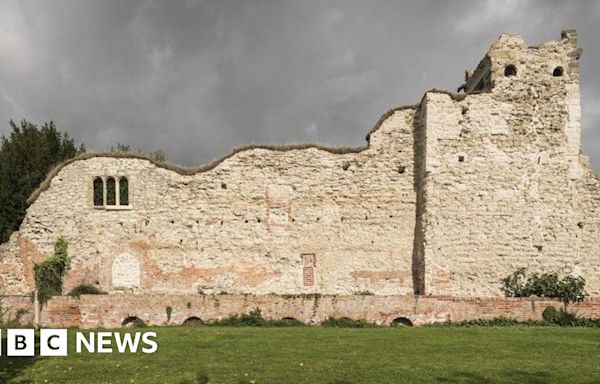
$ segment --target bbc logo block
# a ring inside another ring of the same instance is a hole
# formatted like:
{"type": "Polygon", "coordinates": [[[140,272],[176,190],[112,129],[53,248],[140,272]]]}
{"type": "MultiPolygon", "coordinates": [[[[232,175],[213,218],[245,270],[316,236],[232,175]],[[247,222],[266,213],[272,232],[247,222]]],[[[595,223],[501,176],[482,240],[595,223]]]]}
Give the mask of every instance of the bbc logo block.
{"type": "Polygon", "coordinates": [[[40,356],[67,356],[67,346],[68,342],[66,329],[41,329],[40,332],[40,356]]]}
{"type": "MultiPolygon", "coordinates": [[[[34,329],[6,329],[6,356],[35,356],[35,342],[36,342],[34,329]]],[[[40,335],[39,356],[67,356],[67,329],[40,329],[40,335]]],[[[2,340],[2,331],[0,328],[0,356],[3,351],[2,340]]]]}
{"type": "MultiPolygon", "coordinates": [[[[68,356],[68,329],[39,329],[39,348],[36,348],[36,334],[34,329],[0,329],[0,356],[6,351],[6,356],[35,356],[37,352],[41,356],[68,356]],[[2,338],[4,330],[6,334],[6,346],[2,345],[2,338]]],[[[146,354],[155,353],[158,349],[156,332],[104,332],[85,332],[75,331],[75,353],[136,353],[140,351],[146,354]]]]}

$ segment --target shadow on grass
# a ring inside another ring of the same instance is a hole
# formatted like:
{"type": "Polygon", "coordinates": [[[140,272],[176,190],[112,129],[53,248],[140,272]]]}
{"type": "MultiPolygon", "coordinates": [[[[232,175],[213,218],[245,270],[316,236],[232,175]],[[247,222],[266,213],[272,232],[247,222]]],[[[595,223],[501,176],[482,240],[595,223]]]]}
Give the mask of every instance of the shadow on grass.
{"type": "MultiPolygon", "coordinates": [[[[22,372],[36,363],[41,358],[37,357],[9,357],[5,355],[6,338],[2,337],[1,344],[4,349],[2,355],[0,355],[0,383],[5,384],[11,383],[18,384],[26,384],[31,383],[32,380],[18,379],[22,372]]],[[[35,351],[39,350],[38,339],[36,341],[35,351]]]]}
{"type": "Polygon", "coordinates": [[[196,375],[195,379],[190,379],[181,381],[180,384],[208,384],[210,380],[208,374],[201,372],[196,375]]]}
{"type": "MultiPolygon", "coordinates": [[[[182,380],[179,384],[208,384],[210,380],[208,374],[200,372],[196,375],[195,379],[182,380]]],[[[238,379],[237,384],[253,384],[257,382],[255,380],[244,378],[240,378],[242,379],[238,379]]],[[[351,382],[343,380],[335,380],[328,383],[329,384],[352,384],[351,382]]]]}
{"type": "Polygon", "coordinates": [[[0,356],[0,383],[13,383],[26,384],[32,382],[29,380],[19,380],[18,378],[23,370],[34,364],[36,360],[36,357],[14,357],[0,356]]]}
{"type": "Polygon", "coordinates": [[[467,384],[477,384],[486,383],[490,384],[513,383],[542,384],[549,384],[553,382],[545,371],[525,371],[516,369],[514,370],[508,370],[500,372],[494,372],[494,376],[499,376],[502,378],[490,378],[490,377],[480,373],[459,371],[450,372],[446,375],[436,378],[436,383],[452,384],[456,383],[467,384]]]}

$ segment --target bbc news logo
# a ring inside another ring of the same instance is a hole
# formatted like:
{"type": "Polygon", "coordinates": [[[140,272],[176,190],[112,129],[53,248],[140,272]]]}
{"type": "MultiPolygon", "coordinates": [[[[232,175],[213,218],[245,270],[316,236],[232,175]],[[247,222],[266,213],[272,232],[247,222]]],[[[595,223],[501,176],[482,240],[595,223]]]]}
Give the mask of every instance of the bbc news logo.
{"type": "MultiPolygon", "coordinates": [[[[130,333],[110,332],[85,332],[76,331],[75,336],[75,352],[79,354],[84,352],[91,353],[141,353],[150,354],[156,352],[158,348],[156,332],[134,332],[130,333]]],[[[6,329],[6,356],[35,356],[36,350],[36,339],[34,329],[6,329]]],[[[40,329],[39,334],[39,356],[67,356],[69,352],[68,337],[67,329],[40,329]]],[[[3,330],[0,328],[0,355],[3,355],[3,330]]]]}

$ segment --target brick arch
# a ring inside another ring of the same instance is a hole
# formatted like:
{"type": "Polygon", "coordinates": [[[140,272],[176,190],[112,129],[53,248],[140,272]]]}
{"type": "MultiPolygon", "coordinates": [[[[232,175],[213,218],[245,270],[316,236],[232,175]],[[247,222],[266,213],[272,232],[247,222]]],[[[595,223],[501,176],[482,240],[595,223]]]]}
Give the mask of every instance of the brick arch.
{"type": "Polygon", "coordinates": [[[146,323],[143,320],[136,316],[127,316],[120,324],[124,327],[136,327],[146,323]]]}
{"type": "Polygon", "coordinates": [[[397,316],[399,317],[395,317],[390,323],[390,326],[406,326],[411,327],[413,326],[413,322],[408,318],[403,316],[397,316]]]}
{"type": "Polygon", "coordinates": [[[190,326],[199,325],[203,325],[204,323],[199,317],[195,316],[190,316],[192,317],[189,317],[181,324],[190,326]]]}

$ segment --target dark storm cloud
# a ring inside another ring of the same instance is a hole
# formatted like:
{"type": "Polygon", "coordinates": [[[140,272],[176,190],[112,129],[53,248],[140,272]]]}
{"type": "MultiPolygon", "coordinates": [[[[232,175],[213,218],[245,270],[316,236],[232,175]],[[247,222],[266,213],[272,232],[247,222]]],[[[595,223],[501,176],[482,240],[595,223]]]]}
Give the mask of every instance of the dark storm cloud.
{"type": "MultiPolygon", "coordinates": [[[[383,112],[394,106],[417,103],[425,90],[432,88],[455,89],[463,80],[465,67],[474,67],[501,32],[522,33],[531,45],[558,38],[561,29],[577,28],[584,54],[581,60],[583,108],[583,141],[596,169],[600,169],[600,51],[599,5],[595,2],[507,1],[441,1],[437,2],[363,1],[80,1],[0,1],[0,120],[25,118],[37,122],[51,120],[92,149],[103,150],[120,141],[145,150],[164,149],[171,160],[191,166],[228,153],[235,146],[247,143],[319,142],[331,145],[363,145],[365,134],[383,112]]],[[[0,124],[0,133],[8,133],[8,124],[0,124]]]]}

